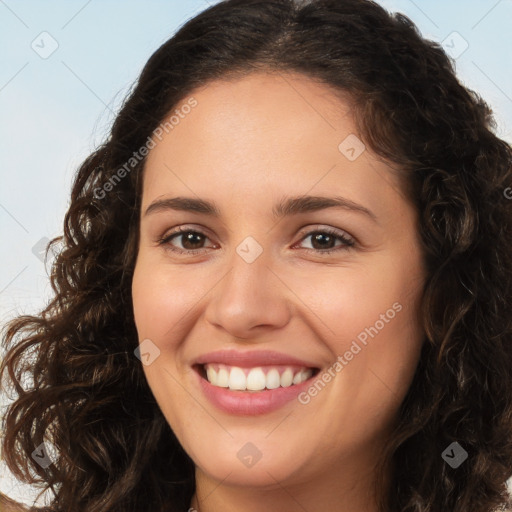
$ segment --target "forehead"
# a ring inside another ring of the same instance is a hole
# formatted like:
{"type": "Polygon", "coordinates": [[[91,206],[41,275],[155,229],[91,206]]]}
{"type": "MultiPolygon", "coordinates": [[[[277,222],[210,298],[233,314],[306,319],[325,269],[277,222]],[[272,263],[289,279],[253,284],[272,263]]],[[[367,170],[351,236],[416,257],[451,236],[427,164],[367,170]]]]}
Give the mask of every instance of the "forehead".
{"type": "MultiPolygon", "coordinates": [[[[190,94],[204,102],[206,108],[225,111],[232,118],[237,111],[240,116],[246,117],[248,113],[254,114],[254,109],[260,110],[269,114],[269,109],[276,109],[276,117],[279,112],[306,116],[308,114],[316,116],[333,129],[337,129],[337,120],[345,116],[350,110],[350,96],[310,76],[292,71],[255,71],[243,76],[235,75],[210,82],[203,87],[198,88],[190,94]]],[[[246,123],[250,120],[245,118],[246,123]]]]}
{"type": "MultiPolygon", "coordinates": [[[[210,154],[221,153],[229,147],[230,155],[243,157],[245,151],[261,149],[261,157],[268,155],[275,157],[291,148],[297,151],[298,142],[306,152],[311,153],[325,135],[330,135],[323,145],[337,151],[336,141],[340,132],[354,131],[348,103],[337,98],[333,90],[301,74],[256,72],[243,77],[214,81],[193,91],[176,106],[170,114],[178,113],[192,97],[197,105],[178,119],[175,115],[172,129],[167,133],[175,146],[186,143],[210,154]]],[[[160,144],[153,153],[159,153],[166,144],[160,144]]],[[[171,143],[166,148],[170,149],[171,143]]]]}
{"type": "Polygon", "coordinates": [[[213,82],[191,93],[199,103],[195,111],[197,123],[195,127],[198,134],[202,131],[206,140],[217,128],[223,134],[231,134],[234,140],[240,142],[242,138],[247,142],[259,140],[267,145],[267,153],[277,145],[284,149],[288,140],[290,145],[298,140],[306,142],[308,137],[317,142],[314,135],[325,134],[353,128],[348,101],[343,101],[338,97],[333,89],[304,75],[293,73],[273,73],[257,72],[244,77],[213,82]]]}
{"type": "Polygon", "coordinates": [[[150,152],[146,164],[144,186],[144,204],[159,195],[177,190],[202,196],[217,192],[236,189],[241,195],[301,195],[309,191],[318,194],[328,193],[334,188],[351,191],[354,200],[375,202],[383,198],[383,185],[396,189],[399,185],[389,167],[376,159],[357,136],[348,98],[322,83],[298,73],[275,73],[257,72],[241,78],[215,81],[191,92],[173,111],[180,113],[180,107],[193,98],[196,104],[192,109],[183,109],[179,119],[150,152]],[[361,155],[354,159],[354,153],[346,153],[347,145],[361,155]]]}

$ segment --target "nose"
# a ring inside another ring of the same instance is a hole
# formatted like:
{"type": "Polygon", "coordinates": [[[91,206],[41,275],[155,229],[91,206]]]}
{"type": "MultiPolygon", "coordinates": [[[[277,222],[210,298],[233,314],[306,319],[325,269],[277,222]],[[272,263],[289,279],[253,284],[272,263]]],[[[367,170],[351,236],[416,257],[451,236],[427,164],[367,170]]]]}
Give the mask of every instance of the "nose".
{"type": "Polygon", "coordinates": [[[290,321],[291,313],[290,292],[274,270],[270,267],[268,259],[262,255],[254,261],[249,263],[235,253],[231,261],[230,269],[211,292],[210,299],[205,314],[206,320],[215,327],[224,331],[232,337],[247,339],[260,334],[266,330],[273,330],[282,328],[290,321]]]}

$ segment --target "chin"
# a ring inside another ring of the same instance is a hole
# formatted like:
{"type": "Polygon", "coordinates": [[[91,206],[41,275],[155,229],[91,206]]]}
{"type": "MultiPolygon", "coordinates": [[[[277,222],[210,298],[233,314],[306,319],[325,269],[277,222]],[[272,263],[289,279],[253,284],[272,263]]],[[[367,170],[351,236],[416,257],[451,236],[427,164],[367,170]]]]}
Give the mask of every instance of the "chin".
{"type": "Polygon", "coordinates": [[[223,443],[216,440],[212,444],[210,436],[206,435],[201,439],[210,439],[208,446],[195,446],[187,451],[198,468],[212,479],[233,485],[263,487],[275,487],[279,483],[296,479],[301,468],[308,468],[306,453],[303,445],[287,447],[283,445],[283,439],[265,440],[266,431],[259,436],[252,435],[248,432],[242,441],[240,436],[236,436],[235,440],[230,437],[223,443]],[[244,439],[251,439],[252,436],[253,442],[244,439]],[[298,454],[303,455],[299,460],[298,454]],[[255,438],[260,437],[260,442],[255,438]]]}

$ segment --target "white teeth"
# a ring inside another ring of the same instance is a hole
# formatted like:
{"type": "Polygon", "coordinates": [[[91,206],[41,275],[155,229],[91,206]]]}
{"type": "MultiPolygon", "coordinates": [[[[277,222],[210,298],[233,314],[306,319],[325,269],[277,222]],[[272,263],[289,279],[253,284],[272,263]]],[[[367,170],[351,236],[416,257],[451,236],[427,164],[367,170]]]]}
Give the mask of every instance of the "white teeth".
{"type": "Polygon", "coordinates": [[[265,373],[261,367],[252,368],[246,375],[247,370],[237,367],[231,367],[220,364],[216,365],[206,364],[205,366],[207,379],[212,385],[237,390],[260,391],[264,389],[275,389],[279,387],[287,387],[298,384],[307,380],[312,376],[312,369],[303,368],[299,370],[294,370],[288,367],[280,374],[277,368],[272,368],[265,373]]]}
{"type": "Polygon", "coordinates": [[[261,368],[255,368],[250,371],[247,377],[247,383],[246,388],[249,390],[255,391],[264,389],[266,384],[266,378],[264,373],[261,368]]]}
{"type": "MultiPolygon", "coordinates": [[[[220,387],[225,387],[226,389],[229,385],[229,374],[226,368],[220,368],[217,374],[217,381],[216,385],[220,387]]],[[[209,381],[212,382],[214,381],[209,381]]]]}
{"type": "Polygon", "coordinates": [[[281,382],[281,387],[288,387],[292,385],[293,377],[293,373],[291,369],[287,368],[283,373],[281,376],[280,384],[281,382]]]}
{"type": "Polygon", "coordinates": [[[244,371],[240,368],[234,366],[231,370],[229,378],[229,388],[232,390],[243,390],[247,389],[247,380],[244,371]]]}
{"type": "Polygon", "coordinates": [[[278,370],[274,368],[270,370],[267,374],[266,379],[266,387],[269,389],[275,389],[279,387],[280,387],[280,376],[278,370]]]}
{"type": "Polygon", "coordinates": [[[209,382],[216,382],[217,380],[217,373],[213,367],[209,366],[206,368],[207,378],[209,382]]]}
{"type": "Polygon", "coordinates": [[[300,372],[296,373],[294,377],[292,382],[293,384],[297,384],[304,381],[309,379],[312,375],[312,370],[310,369],[302,369],[300,372]]]}
{"type": "Polygon", "coordinates": [[[301,371],[296,373],[294,377],[293,376],[292,384],[294,384],[294,385],[299,383],[307,379],[302,379],[302,371],[303,373],[302,369],[301,371]]]}

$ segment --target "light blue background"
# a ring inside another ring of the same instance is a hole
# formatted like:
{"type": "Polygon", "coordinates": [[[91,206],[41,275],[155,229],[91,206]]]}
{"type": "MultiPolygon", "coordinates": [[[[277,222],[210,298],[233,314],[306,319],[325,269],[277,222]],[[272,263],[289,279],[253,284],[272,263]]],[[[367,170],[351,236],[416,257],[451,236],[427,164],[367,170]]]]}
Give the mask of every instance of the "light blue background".
{"type": "MultiPolygon", "coordinates": [[[[2,53],[0,72],[0,231],[3,239],[0,260],[0,324],[20,312],[36,312],[42,308],[50,295],[49,281],[43,264],[31,251],[42,238],[51,238],[61,233],[73,175],[80,163],[105,136],[122,99],[148,58],[180,25],[213,2],[204,0],[154,0],[144,1],[82,0],[0,0],[0,46],[2,53]],[[41,44],[39,35],[46,30],[57,42],[59,47],[49,58],[43,59],[32,49],[31,44],[41,44]]],[[[381,0],[386,9],[402,11],[415,22],[426,37],[441,42],[456,30],[470,46],[456,61],[459,76],[466,85],[480,93],[494,109],[499,126],[498,135],[512,143],[512,68],[510,55],[512,50],[512,0],[495,0],[381,0]]],[[[0,490],[19,499],[31,495],[28,488],[17,485],[9,478],[0,476],[0,490]]]]}

